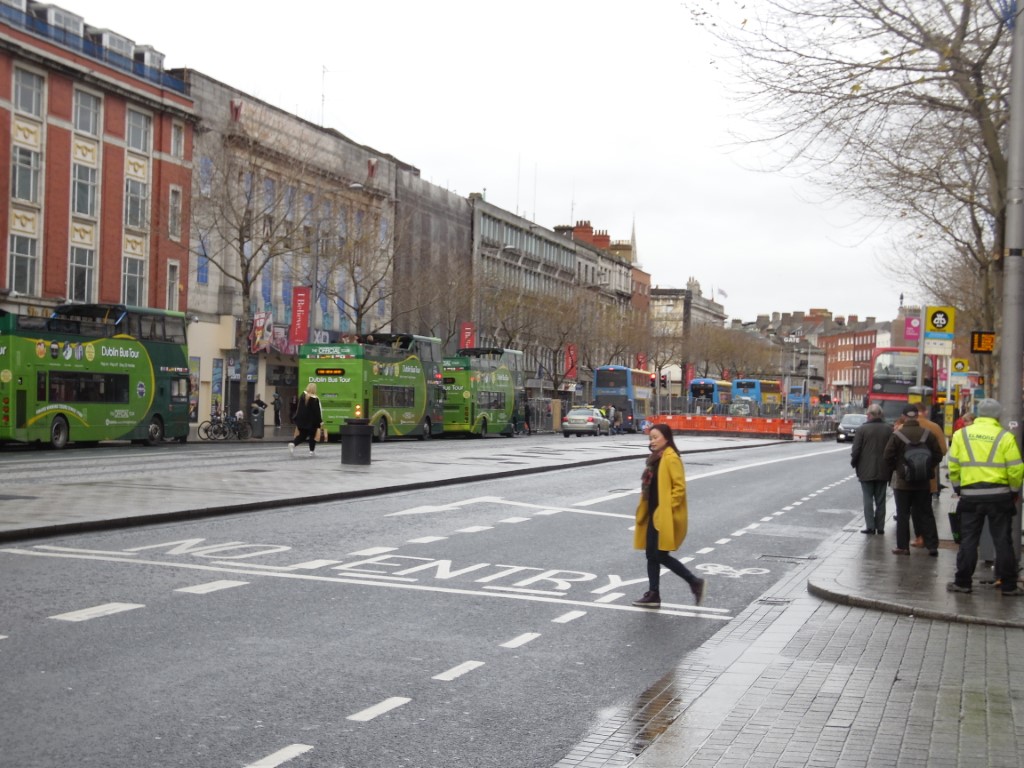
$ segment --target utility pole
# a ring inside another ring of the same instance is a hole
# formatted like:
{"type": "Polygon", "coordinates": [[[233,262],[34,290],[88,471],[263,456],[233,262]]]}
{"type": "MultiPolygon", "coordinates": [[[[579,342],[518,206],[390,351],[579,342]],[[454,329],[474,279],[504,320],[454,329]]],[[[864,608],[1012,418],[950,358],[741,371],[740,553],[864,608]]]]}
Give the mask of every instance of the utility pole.
{"type": "MultiPolygon", "coordinates": [[[[1020,447],[1022,410],[1021,393],[1024,346],[1022,300],[1022,260],[1024,256],[1024,27],[1021,23],[1021,8],[1014,7],[1014,18],[1007,20],[1013,31],[1011,61],[1009,138],[1005,246],[1003,257],[1003,300],[999,392],[999,400],[1003,408],[1003,423],[1013,434],[1020,447]]],[[[1016,554],[1019,560],[1021,549],[1021,514],[1013,516],[1013,541],[1016,554]]]]}

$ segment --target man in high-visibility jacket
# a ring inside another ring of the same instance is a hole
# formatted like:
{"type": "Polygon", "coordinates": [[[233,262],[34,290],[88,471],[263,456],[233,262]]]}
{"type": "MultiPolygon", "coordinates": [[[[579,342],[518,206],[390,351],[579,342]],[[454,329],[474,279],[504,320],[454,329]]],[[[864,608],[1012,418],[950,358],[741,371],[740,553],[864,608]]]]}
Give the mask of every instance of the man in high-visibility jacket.
{"type": "Polygon", "coordinates": [[[978,556],[978,547],[984,523],[987,517],[995,551],[995,575],[1003,596],[1024,595],[1024,591],[1017,586],[1017,565],[1012,542],[1012,521],[1024,477],[1024,465],[1015,437],[998,422],[1001,411],[999,401],[984,398],[977,405],[978,418],[971,425],[955,431],[948,457],[949,476],[955,493],[960,496],[956,514],[960,517],[961,538],[954,581],[947,584],[947,591],[970,594],[978,556]]]}

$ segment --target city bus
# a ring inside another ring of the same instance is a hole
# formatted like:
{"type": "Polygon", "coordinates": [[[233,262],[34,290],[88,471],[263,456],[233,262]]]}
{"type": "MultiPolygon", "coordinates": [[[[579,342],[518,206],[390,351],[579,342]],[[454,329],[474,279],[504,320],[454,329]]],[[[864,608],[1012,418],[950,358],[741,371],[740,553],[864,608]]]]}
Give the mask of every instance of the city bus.
{"type": "Polygon", "coordinates": [[[375,333],[356,336],[349,342],[300,345],[298,365],[298,388],[301,393],[309,383],[315,383],[323,414],[324,427],[329,437],[338,436],[340,427],[350,418],[364,418],[370,421],[374,441],[383,441],[391,437],[415,437],[422,440],[442,434],[444,425],[444,393],[441,368],[441,339],[402,333],[375,333]]]}
{"type": "MultiPolygon", "coordinates": [[[[910,401],[910,389],[917,386],[918,373],[921,357],[918,349],[911,347],[879,347],[872,351],[867,394],[864,401],[865,408],[872,403],[878,403],[882,408],[884,418],[888,421],[894,421],[900,415],[902,408],[910,401]]],[[[932,356],[925,356],[921,385],[931,389],[934,385],[934,360],[932,356]]],[[[930,410],[931,400],[927,396],[922,407],[930,410]]]]}
{"type": "Polygon", "coordinates": [[[607,410],[608,406],[613,406],[621,416],[621,430],[633,433],[641,431],[642,425],[652,414],[651,402],[652,398],[652,372],[619,365],[607,365],[597,367],[594,372],[593,397],[596,406],[607,410]]]}
{"type": "Polygon", "coordinates": [[[184,313],[112,304],[66,304],[56,307],[49,317],[18,315],[0,309],[0,442],[45,443],[58,450],[70,443],[92,443],[108,440],[128,440],[154,445],[168,438],[186,442],[189,432],[189,364],[184,313]]]}
{"type": "Polygon", "coordinates": [[[715,406],[728,406],[732,397],[733,384],[729,381],[706,378],[695,378],[690,382],[689,395],[691,403],[695,411],[704,411],[709,412],[715,410],[715,406]]]}
{"type": "Polygon", "coordinates": [[[807,384],[805,389],[805,384],[800,384],[792,384],[789,389],[787,400],[787,406],[790,410],[807,408],[810,409],[820,404],[820,387],[816,384],[807,384]]]}
{"type": "Polygon", "coordinates": [[[526,396],[523,352],[517,350],[489,347],[459,348],[455,356],[443,358],[443,384],[445,392],[444,417],[444,433],[483,436],[487,434],[499,434],[510,437],[514,435],[516,423],[523,424],[526,396]]]}
{"type": "Polygon", "coordinates": [[[732,381],[733,387],[733,399],[746,398],[757,404],[761,414],[777,414],[781,411],[782,403],[782,386],[778,380],[751,379],[736,379],[732,381]]]}

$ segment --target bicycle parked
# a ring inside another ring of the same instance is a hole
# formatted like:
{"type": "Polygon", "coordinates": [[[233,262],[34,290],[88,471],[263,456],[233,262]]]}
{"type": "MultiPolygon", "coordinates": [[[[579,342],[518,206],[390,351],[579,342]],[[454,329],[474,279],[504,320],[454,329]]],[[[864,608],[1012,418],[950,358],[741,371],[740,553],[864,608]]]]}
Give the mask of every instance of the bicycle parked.
{"type": "Polygon", "coordinates": [[[248,440],[252,434],[252,427],[244,417],[232,416],[224,417],[219,413],[212,413],[210,419],[201,423],[197,429],[198,437],[202,440],[226,440],[230,438],[235,438],[241,440],[248,440]]]}

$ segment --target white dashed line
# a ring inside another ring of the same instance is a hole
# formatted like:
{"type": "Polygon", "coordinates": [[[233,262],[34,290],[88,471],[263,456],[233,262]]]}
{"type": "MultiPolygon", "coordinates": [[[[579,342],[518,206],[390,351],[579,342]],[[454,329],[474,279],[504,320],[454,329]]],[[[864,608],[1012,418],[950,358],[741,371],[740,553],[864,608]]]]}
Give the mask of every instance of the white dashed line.
{"type": "Polygon", "coordinates": [[[553,623],[567,623],[581,617],[586,615],[586,611],[571,611],[553,619],[552,620],[553,623]]]}
{"type": "Polygon", "coordinates": [[[716,545],[722,545],[730,543],[731,539],[729,538],[722,538],[724,539],[720,539],[715,542],[716,545]]]}
{"type": "Polygon", "coordinates": [[[247,768],[275,768],[292,759],[313,749],[311,745],[297,744],[293,744],[244,767],[247,768]]]}
{"type": "MultiPolygon", "coordinates": [[[[679,558],[679,561],[684,564],[688,563],[694,560],[695,558],[691,556],[692,557],[687,557],[679,558]]],[[[663,570],[663,573],[666,573],[668,571],[663,570]]]]}
{"type": "Polygon", "coordinates": [[[530,520],[530,518],[522,517],[512,517],[504,519],[498,521],[499,523],[512,524],[518,523],[525,522],[530,520]]]}
{"type": "Polygon", "coordinates": [[[534,513],[535,516],[548,516],[557,514],[563,510],[557,509],[543,509],[545,510],[540,510],[534,513]]]}
{"type": "Polygon", "coordinates": [[[773,519],[772,518],[771,516],[769,516],[761,518],[760,522],[769,522],[773,519]]]}
{"type": "Polygon", "coordinates": [[[507,648],[517,648],[522,646],[541,636],[540,633],[525,633],[511,640],[501,644],[500,647],[507,648]]]}
{"type": "Polygon", "coordinates": [[[759,523],[753,523],[746,526],[747,531],[748,530],[752,530],[756,529],[761,526],[760,525],[759,523]]]}
{"type": "Polygon", "coordinates": [[[449,537],[443,536],[426,536],[418,538],[409,540],[409,543],[423,544],[446,540],[449,537]]]}
{"type": "Polygon", "coordinates": [[[112,603],[104,604],[89,608],[57,615],[50,616],[51,619],[75,622],[83,621],[144,607],[142,604],[135,604],[114,602],[112,603]]]}
{"type": "Polygon", "coordinates": [[[742,536],[747,532],[744,530],[739,530],[741,531],[736,531],[731,534],[729,534],[733,537],[738,537],[742,536]]]}
{"type": "Polygon", "coordinates": [[[347,717],[346,719],[353,721],[366,722],[410,702],[411,698],[399,697],[391,697],[375,705],[347,717]]]}
{"type": "Polygon", "coordinates": [[[467,661],[433,677],[432,679],[442,681],[452,681],[465,674],[484,665],[483,661],[467,661]]]}
{"type": "Polygon", "coordinates": [[[696,554],[701,555],[710,553],[714,551],[714,547],[706,547],[699,550],[697,550],[696,554]]]}
{"type": "Polygon", "coordinates": [[[460,529],[455,532],[459,533],[473,533],[485,531],[494,529],[493,526],[471,526],[466,528],[460,529]]]}
{"type": "Polygon", "coordinates": [[[242,586],[250,583],[245,581],[225,580],[220,580],[188,587],[180,588],[173,591],[178,592],[196,594],[204,594],[234,587],[242,586]]]}

